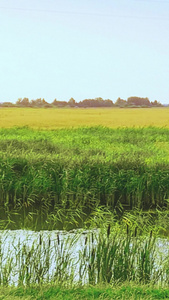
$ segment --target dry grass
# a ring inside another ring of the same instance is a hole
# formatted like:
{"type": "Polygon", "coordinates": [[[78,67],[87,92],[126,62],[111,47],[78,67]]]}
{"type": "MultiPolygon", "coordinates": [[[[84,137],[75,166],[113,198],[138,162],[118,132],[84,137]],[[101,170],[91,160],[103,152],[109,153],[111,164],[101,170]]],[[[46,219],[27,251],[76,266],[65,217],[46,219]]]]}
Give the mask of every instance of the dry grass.
{"type": "Polygon", "coordinates": [[[39,129],[39,128],[52,129],[73,127],[86,126],[91,126],[100,125],[113,128],[120,127],[143,127],[148,126],[165,127],[169,127],[169,108],[149,108],[137,109],[101,108],[73,109],[69,108],[55,109],[46,109],[42,108],[38,109],[28,108],[0,108],[0,127],[9,128],[15,126],[28,126],[39,129]]]}

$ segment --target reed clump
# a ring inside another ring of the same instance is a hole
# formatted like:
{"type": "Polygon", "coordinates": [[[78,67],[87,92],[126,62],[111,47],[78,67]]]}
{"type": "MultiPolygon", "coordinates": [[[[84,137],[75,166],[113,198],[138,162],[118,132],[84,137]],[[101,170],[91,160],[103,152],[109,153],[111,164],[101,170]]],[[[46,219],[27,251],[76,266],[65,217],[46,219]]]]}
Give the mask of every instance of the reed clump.
{"type": "Polygon", "coordinates": [[[4,221],[8,221],[9,213],[13,212],[13,216],[18,213],[23,216],[23,221],[27,218],[33,218],[37,211],[41,211],[41,223],[47,214],[55,213],[60,209],[64,209],[68,211],[84,208],[89,211],[96,207],[102,205],[113,209],[120,204],[127,209],[152,209],[167,206],[166,200],[169,196],[169,130],[165,128],[118,128],[114,129],[101,127],[84,127],[76,129],[44,130],[35,130],[27,128],[22,128],[0,129],[0,209],[4,217],[4,221]]]}

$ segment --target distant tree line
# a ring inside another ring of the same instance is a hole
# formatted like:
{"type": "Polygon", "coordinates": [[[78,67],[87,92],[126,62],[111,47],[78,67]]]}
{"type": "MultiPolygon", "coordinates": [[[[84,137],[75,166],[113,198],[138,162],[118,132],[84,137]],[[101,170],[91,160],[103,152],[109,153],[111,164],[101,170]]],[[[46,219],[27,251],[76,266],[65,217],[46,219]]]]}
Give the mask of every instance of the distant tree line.
{"type": "Polygon", "coordinates": [[[152,102],[147,97],[145,98],[138,97],[134,96],[135,97],[130,97],[126,100],[119,98],[114,102],[112,100],[108,99],[105,100],[100,97],[93,99],[85,99],[79,102],[76,102],[74,98],[70,98],[69,102],[65,101],[60,101],[56,99],[51,103],[49,103],[43,98],[44,99],[39,98],[35,100],[30,100],[27,98],[19,98],[16,102],[15,104],[10,102],[6,102],[0,103],[0,107],[27,107],[38,108],[45,107],[43,108],[62,107],[78,107],[82,108],[93,107],[119,107],[123,108],[127,107],[131,108],[138,107],[159,107],[163,106],[161,103],[156,100],[152,102]]]}

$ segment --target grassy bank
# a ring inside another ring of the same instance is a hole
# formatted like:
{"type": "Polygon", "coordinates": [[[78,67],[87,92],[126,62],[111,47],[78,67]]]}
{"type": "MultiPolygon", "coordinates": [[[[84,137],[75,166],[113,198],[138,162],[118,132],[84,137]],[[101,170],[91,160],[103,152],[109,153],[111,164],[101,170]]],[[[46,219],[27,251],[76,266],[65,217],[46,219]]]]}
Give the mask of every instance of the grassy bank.
{"type": "Polygon", "coordinates": [[[21,299],[30,300],[30,299],[37,300],[53,299],[64,300],[79,300],[84,299],[82,300],[102,299],[106,300],[113,299],[120,299],[127,300],[125,299],[136,300],[141,300],[148,299],[146,300],[161,299],[169,299],[169,289],[165,288],[137,285],[132,285],[129,283],[124,285],[117,285],[113,286],[109,285],[104,285],[93,287],[92,286],[86,287],[79,287],[67,288],[59,286],[41,287],[19,288],[0,288],[0,299],[17,300],[21,299]]]}
{"type": "Polygon", "coordinates": [[[65,129],[45,131],[26,128],[0,129],[0,203],[1,215],[4,215],[7,221],[11,212],[15,215],[20,211],[24,221],[27,214],[31,219],[38,210],[43,222],[43,214],[47,214],[53,212],[54,216],[61,208],[70,213],[78,209],[89,212],[101,205],[106,206],[113,209],[121,204],[128,209],[132,209],[136,207],[140,209],[147,209],[166,206],[166,201],[169,197],[169,130],[162,128],[123,128],[113,129],[101,127],[85,127],[76,129],[65,129]]]}

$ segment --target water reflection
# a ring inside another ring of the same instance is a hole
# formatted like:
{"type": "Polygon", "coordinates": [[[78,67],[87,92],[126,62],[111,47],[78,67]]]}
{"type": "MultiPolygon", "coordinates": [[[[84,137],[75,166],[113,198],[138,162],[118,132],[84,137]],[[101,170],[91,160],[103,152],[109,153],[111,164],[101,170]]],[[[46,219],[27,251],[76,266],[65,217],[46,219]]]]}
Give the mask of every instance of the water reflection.
{"type": "MultiPolygon", "coordinates": [[[[55,230],[53,231],[41,231],[37,232],[28,230],[4,230],[0,232],[0,284],[5,285],[11,285],[26,284],[56,281],[80,281],[83,283],[87,283],[89,279],[91,266],[94,268],[96,267],[96,260],[99,252],[97,248],[100,239],[99,230],[88,230],[84,231],[80,230],[75,230],[71,232],[55,230]]],[[[161,238],[155,240],[155,248],[152,248],[150,255],[154,255],[154,260],[155,258],[152,274],[157,271],[162,272],[162,262],[165,262],[169,255],[169,241],[166,239],[159,239],[161,238]]],[[[131,240],[130,244],[131,250],[136,240],[131,240]]],[[[93,275],[96,281],[97,279],[96,272],[93,268],[93,275]]],[[[105,248],[102,246],[102,251],[109,245],[105,243],[105,248]]],[[[143,251],[144,246],[140,246],[140,251],[143,251]]],[[[116,237],[117,240],[121,238],[116,237]]],[[[136,256],[136,262],[138,259],[136,256]]],[[[104,261],[101,262],[103,265],[104,261]]]]}

